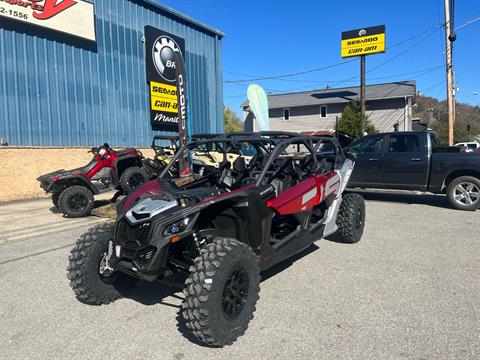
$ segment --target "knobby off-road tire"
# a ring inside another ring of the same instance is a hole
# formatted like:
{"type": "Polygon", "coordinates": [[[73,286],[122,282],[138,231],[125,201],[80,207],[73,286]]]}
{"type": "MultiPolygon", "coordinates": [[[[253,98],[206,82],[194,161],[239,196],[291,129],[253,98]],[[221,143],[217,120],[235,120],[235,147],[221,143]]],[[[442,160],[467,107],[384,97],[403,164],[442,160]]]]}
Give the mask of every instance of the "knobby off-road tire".
{"type": "Polygon", "coordinates": [[[93,227],[80,237],[71,251],[69,258],[69,264],[67,268],[67,277],[70,281],[70,284],[78,300],[84,303],[92,305],[97,305],[108,304],[122,297],[119,287],[126,290],[134,284],[135,279],[125,274],[117,272],[108,272],[101,275],[99,271],[101,263],[108,248],[108,242],[113,238],[114,222],[107,222],[93,227]]]}
{"type": "Polygon", "coordinates": [[[149,176],[145,170],[139,167],[130,167],[124,171],[120,178],[119,184],[124,193],[128,194],[134,190],[139,186],[148,181],[149,176]]]}
{"type": "Polygon", "coordinates": [[[185,282],[186,286],[183,292],[185,296],[181,311],[187,327],[199,340],[211,346],[219,346],[230,345],[240,336],[244,334],[253,315],[256,303],[259,297],[260,270],[257,257],[249,246],[233,239],[223,238],[218,238],[201,251],[201,255],[194,260],[194,264],[190,269],[191,274],[185,282]]]}
{"type": "Polygon", "coordinates": [[[66,217],[75,218],[80,217],[89,216],[93,208],[94,204],[94,199],[93,194],[91,190],[84,186],[75,185],[66,188],[59,196],[58,202],[58,206],[61,211],[66,217]]]}
{"type": "Polygon", "coordinates": [[[344,242],[351,243],[357,243],[361,238],[363,233],[365,222],[365,203],[363,198],[361,195],[353,193],[348,193],[343,196],[336,222],[341,236],[344,242]]]}
{"type": "Polygon", "coordinates": [[[452,181],[448,186],[446,192],[449,201],[452,207],[459,210],[472,211],[477,210],[480,206],[480,179],[470,176],[462,176],[452,181]]]}

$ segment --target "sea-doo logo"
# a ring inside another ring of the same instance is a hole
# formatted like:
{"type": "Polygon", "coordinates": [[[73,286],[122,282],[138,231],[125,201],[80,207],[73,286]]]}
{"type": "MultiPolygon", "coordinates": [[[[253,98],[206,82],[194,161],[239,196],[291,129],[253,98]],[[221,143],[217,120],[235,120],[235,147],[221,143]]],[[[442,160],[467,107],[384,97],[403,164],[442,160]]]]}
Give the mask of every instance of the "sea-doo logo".
{"type": "Polygon", "coordinates": [[[181,55],[181,51],[177,43],[173,39],[169,37],[164,35],[156,39],[153,45],[152,54],[153,58],[153,62],[158,73],[164,79],[169,82],[175,82],[176,77],[175,62],[175,52],[179,52],[181,55]]]}
{"type": "Polygon", "coordinates": [[[361,29],[358,34],[360,35],[358,36],[364,36],[368,33],[367,32],[365,29],[361,29]]]}

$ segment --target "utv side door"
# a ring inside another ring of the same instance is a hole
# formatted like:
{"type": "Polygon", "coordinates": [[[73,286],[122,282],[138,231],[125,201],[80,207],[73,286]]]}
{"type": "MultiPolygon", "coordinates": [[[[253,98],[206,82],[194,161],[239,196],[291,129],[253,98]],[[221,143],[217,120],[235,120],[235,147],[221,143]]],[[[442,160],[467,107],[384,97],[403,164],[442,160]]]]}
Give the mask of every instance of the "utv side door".
{"type": "Polygon", "coordinates": [[[391,134],[387,136],[385,153],[381,161],[382,174],[385,187],[412,190],[425,190],[428,180],[428,162],[426,144],[422,137],[415,134],[391,134]]]}
{"type": "Polygon", "coordinates": [[[356,141],[347,148],[347,151],[355,157],[355,164],[353,172],[349,181],[349,186],[366,187],[378,186],[382,183],[381,168],[381,162],[383,155],[383,151],[385,140],[385,136],[381,134],[377,135],[368,135],[356,141]]]}

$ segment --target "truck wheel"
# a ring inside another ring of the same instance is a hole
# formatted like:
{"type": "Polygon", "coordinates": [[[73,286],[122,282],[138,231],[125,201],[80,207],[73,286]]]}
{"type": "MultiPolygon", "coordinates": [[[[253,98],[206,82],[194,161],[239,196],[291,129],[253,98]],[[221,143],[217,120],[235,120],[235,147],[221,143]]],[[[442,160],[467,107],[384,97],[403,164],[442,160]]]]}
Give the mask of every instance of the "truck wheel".
{"type": "Polygon", "coordinates": [[[233,239],[223,238],[218,238],[201,251],[201,255],[194,260],[194,265],[190,268],[191,274],[185,282],[186,286],[183,292],[185,296],[182,306],[182,314],[186,322],[186,326],[200,341],[212,346],[219,346],[230,345],[240,336],[244,334],[253,315],[256,303],[259,297],[260,270],[256,256],[249,246],[233,239]]]}
{"type": "Polygon", "coordinates": [[[58,204],[59,208],[66,217],[75,218],[80,217],[89,216],[94,204],[94,200],[92,191],[84,186],[76,185],[67,188],[59,195],[58,204]]]}
{"type": "Polygon", "coordinates": [[[114,222],[108,222],[96,226],[90,229],[78,239],[69,256],[69,264],[67,268],[67,277],[70,281],[70,284],[78,300],[84,303],[92,305],[97,305],[108,304],[122,297],[121,293],[117,290],[120,285],[123,288],[131,287],[136,279],[125,274],[113,271],[106,262],[106,257],[109,241],[113,238],[114,226],[114,222]]]}
{"type": "Polygon", "coordinates": [[[480,207],[480,179],[470,176],[463,176],[453,180],[448,186],[446,191],[450,204],[456,209],[462,210],[473,211],[480,207]]]}
{"type": "Polygon", "coordinates": [[[60,195],[61,195],[62,191],[57,191],[52,193],[52,202],[55,207],[58,207],[59,205],[58,203],[60,195]]]}
{"type": "Polygon", "coordinates": [[[119,184],[121,188],[125,194],[129,194],[131,192],[136,188],[144,183],[148,181],[149,177],[146,171],[139,167],[130,167],[124,171],[120,178],[119,184]]]}
{"type": "Polygon", "coordinates": [[[350,243],[357,243],[361,238],[363,233],[365,222],[365,203],[363,198],[361,195],[353,193],[344,194],[340,207],[336,222],[343,241],[350,243]]]}

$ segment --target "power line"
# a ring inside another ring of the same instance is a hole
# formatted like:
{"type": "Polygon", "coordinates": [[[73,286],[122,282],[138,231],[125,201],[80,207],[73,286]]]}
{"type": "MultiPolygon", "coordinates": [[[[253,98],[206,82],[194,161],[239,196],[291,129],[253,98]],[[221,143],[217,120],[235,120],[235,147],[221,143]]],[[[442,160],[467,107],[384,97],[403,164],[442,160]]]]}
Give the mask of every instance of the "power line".
{"type": "MultiPolygon", "coordinates": [[[[398,54],[366,71],[367,74],[372,72],[385,65],[409,52],[415,48],[423,42],[433,34],[441,28],[441,27],[437,26],[419,41],[410,47],[398,54]]],[[[349,78],[332,84],[333,87],[334,86],[354,80],[358,79],[359,77],[360,76],[356,76],[349,78]]]]}
{"type": "MultiPolygon", "coordinates": [[[[297,76],[305,74],[319,71],[324,70],[356,61],[357,59],[355,58],[348,61],[345,61],[334,64],[328,65],[324,67],[318,68],[297,72],[285,74],[274,76],[257,76],[249,79],[233,80],[227,80],[223,83],[238,83],[255,81],[268,80],[274,80],[289,77],[297,76]]],[[[427,30],[421,32],[411,37],[396,43],[386,48],[390,49],[403,44],[412,40],[426,33],[429,33],[427,37],[431,35],[431,32],[434,32],[439,29],[444,25],[442,24],[433,27],[427,30]]],[[[242,74],[245,76],[249,76],[248,74],[242,74]]],[[[233,72],[229,73],[236,74],[233,72]]],[[[228,72],[227,70],[223,72],[228,72]]],[[[241,73],[236,73],[237,75],[241,73]]]]}
{"type": "MultiPolygon", "coordinates": [[[[224,83],[239,83],[255,81],[270,80],[275,80],[284,79],[281,81],[302,82],[307,82],[307,80],[289,80],[284,78],[297,76],[310,73],[324,70],[356,61],[358,59],[354,59],[337,63],[318,68],[302,71],[273,76],[261,76],[224,71],[224,72],[236,75],[247,76],[253,77],[249,79],[231,80],[225,80],[224,83]]],[[[441,23],[401,41],[398,42],[388,47],[387,50],[394,48],[417,38],[427,33],[427,35],[410,48],[379,65],[367,71],[371,72],[410,51],[421,43],[442,27],[444,27],[444,23],[441,23]]],[[[480,16],[467,21],[454,29],[457,30],[476,22],[480,20],[480,16]]],[[[315,83],[321,83],[329,81],[315,81],[315,83]]],[[[357,79],[358,77],[347,79],[350,80],[357,79]]],[[[343,80],[340,83],[346,82],[348,80],[343,80]]]]}
{"type": "Polygon", "coordinates": [[[473,23],[475,23],[475,22],[480,20],[480,16],[479,16],[475,18],[466,22],[463,24],[453,29],[456,30],[457,30],[469,25],[473,23]]]}
{"type": "MultiPolygon", "coordinates": [[[[411,37],[396,43],[386,49],[390,49],[403,44],[426,34],[422,39],[404,51],[387,60],[367,71],[367,73],[370,73],[414,49],[433,34],[445,25],[443,22],[442,24],[434,26],[411,37]]],[[[325,66],[321,68],[313,69],[295,73],[264,77],[258,76],[252,79],[232,80],[227,80],[223,83],[234,84],[239,84],[252,81],[268,80],[272,80],[295,76],[322,70],[349,63],[354,61],[357,59],[351,59],[353,60],[325,66]]],[[[349,78],[338,81],[319,80],[311,82],[316,84],[325,83],[334,86],[358,79],[359,76],[349,78]]],[[[467,21],[454,29],[457,30],[476,22],[480,20],[480,16],[467,21]]],[[[269,92],[282,93],[309,88],[312,86],[307,86],[279,91],[268,89],[269,92]]],[[[422,74],[423,70],[417,72],[413,72],[410,74],[422,73],[416,77],[423,76],[444,66],[442,65],[430,69],[432,70],[426,69],[426,73],[422,74]]],[[[372,78],[372,80],[407,75],[407,74],[402,74],[376,78],[372,78]]],[[[227,96],[226,98],[244,97],[244,95],[227,96]]],[[[252,76],[252,75],[230,72],[232,74],[237,74],[243,76],[252,76]]],[[[308,82],[303,80],[288,80],[294,82],[308,82]]]]}
{"type": "Polygon", "coordinates": [[[356,61],[358,60],[356,59],[352,59],[350,60],[341,62],[329,65],[319,68],[311,69],[309,70],[292,73],[274,76],[263,77],[251,78],[253,79],[232,80],[224,81],[224,83],[239,83],[257,81],[263,80],[267,80],[280,79],[280,78],[296,76],[305,74],[324,70],[335,67],[339,66],[356,61]]]}
{"type": "MultiPolygon", "coordinates": [[[[411,72],[392,75],[382,77],[372,78],[369,80],[378,80],[397,77],[418,74],[420,74],[415,76],[418,78],[427,75],[441,68],[443,68],[443,65],[437,65],[437,66],[419,70],[411,72]]],[[[275,92],[276,94],[280,94],[285,92],[289,92],[297,90],[301,90],[306,88],[310,88],[310,86],[306,87],[292,88],[291,89],[285,90],[281,90],[277,91],[272,89],[265,89],[266,91],[275,92]]],[[[232,96],[228,96],[224,98],[236,98],[245,97],[245,95],[234,95],[232,96]]],[[[246,87],[246,84],[235,84],[238,85],[245,85],[246,87]]]]}
{"type": "Polygon", "coordinates": [[[438,83],[437,83],[423,91],[425,93],[435,89],[436,88],[444,84],[446,80],[444,78],[443,80],[438,83]]]}

